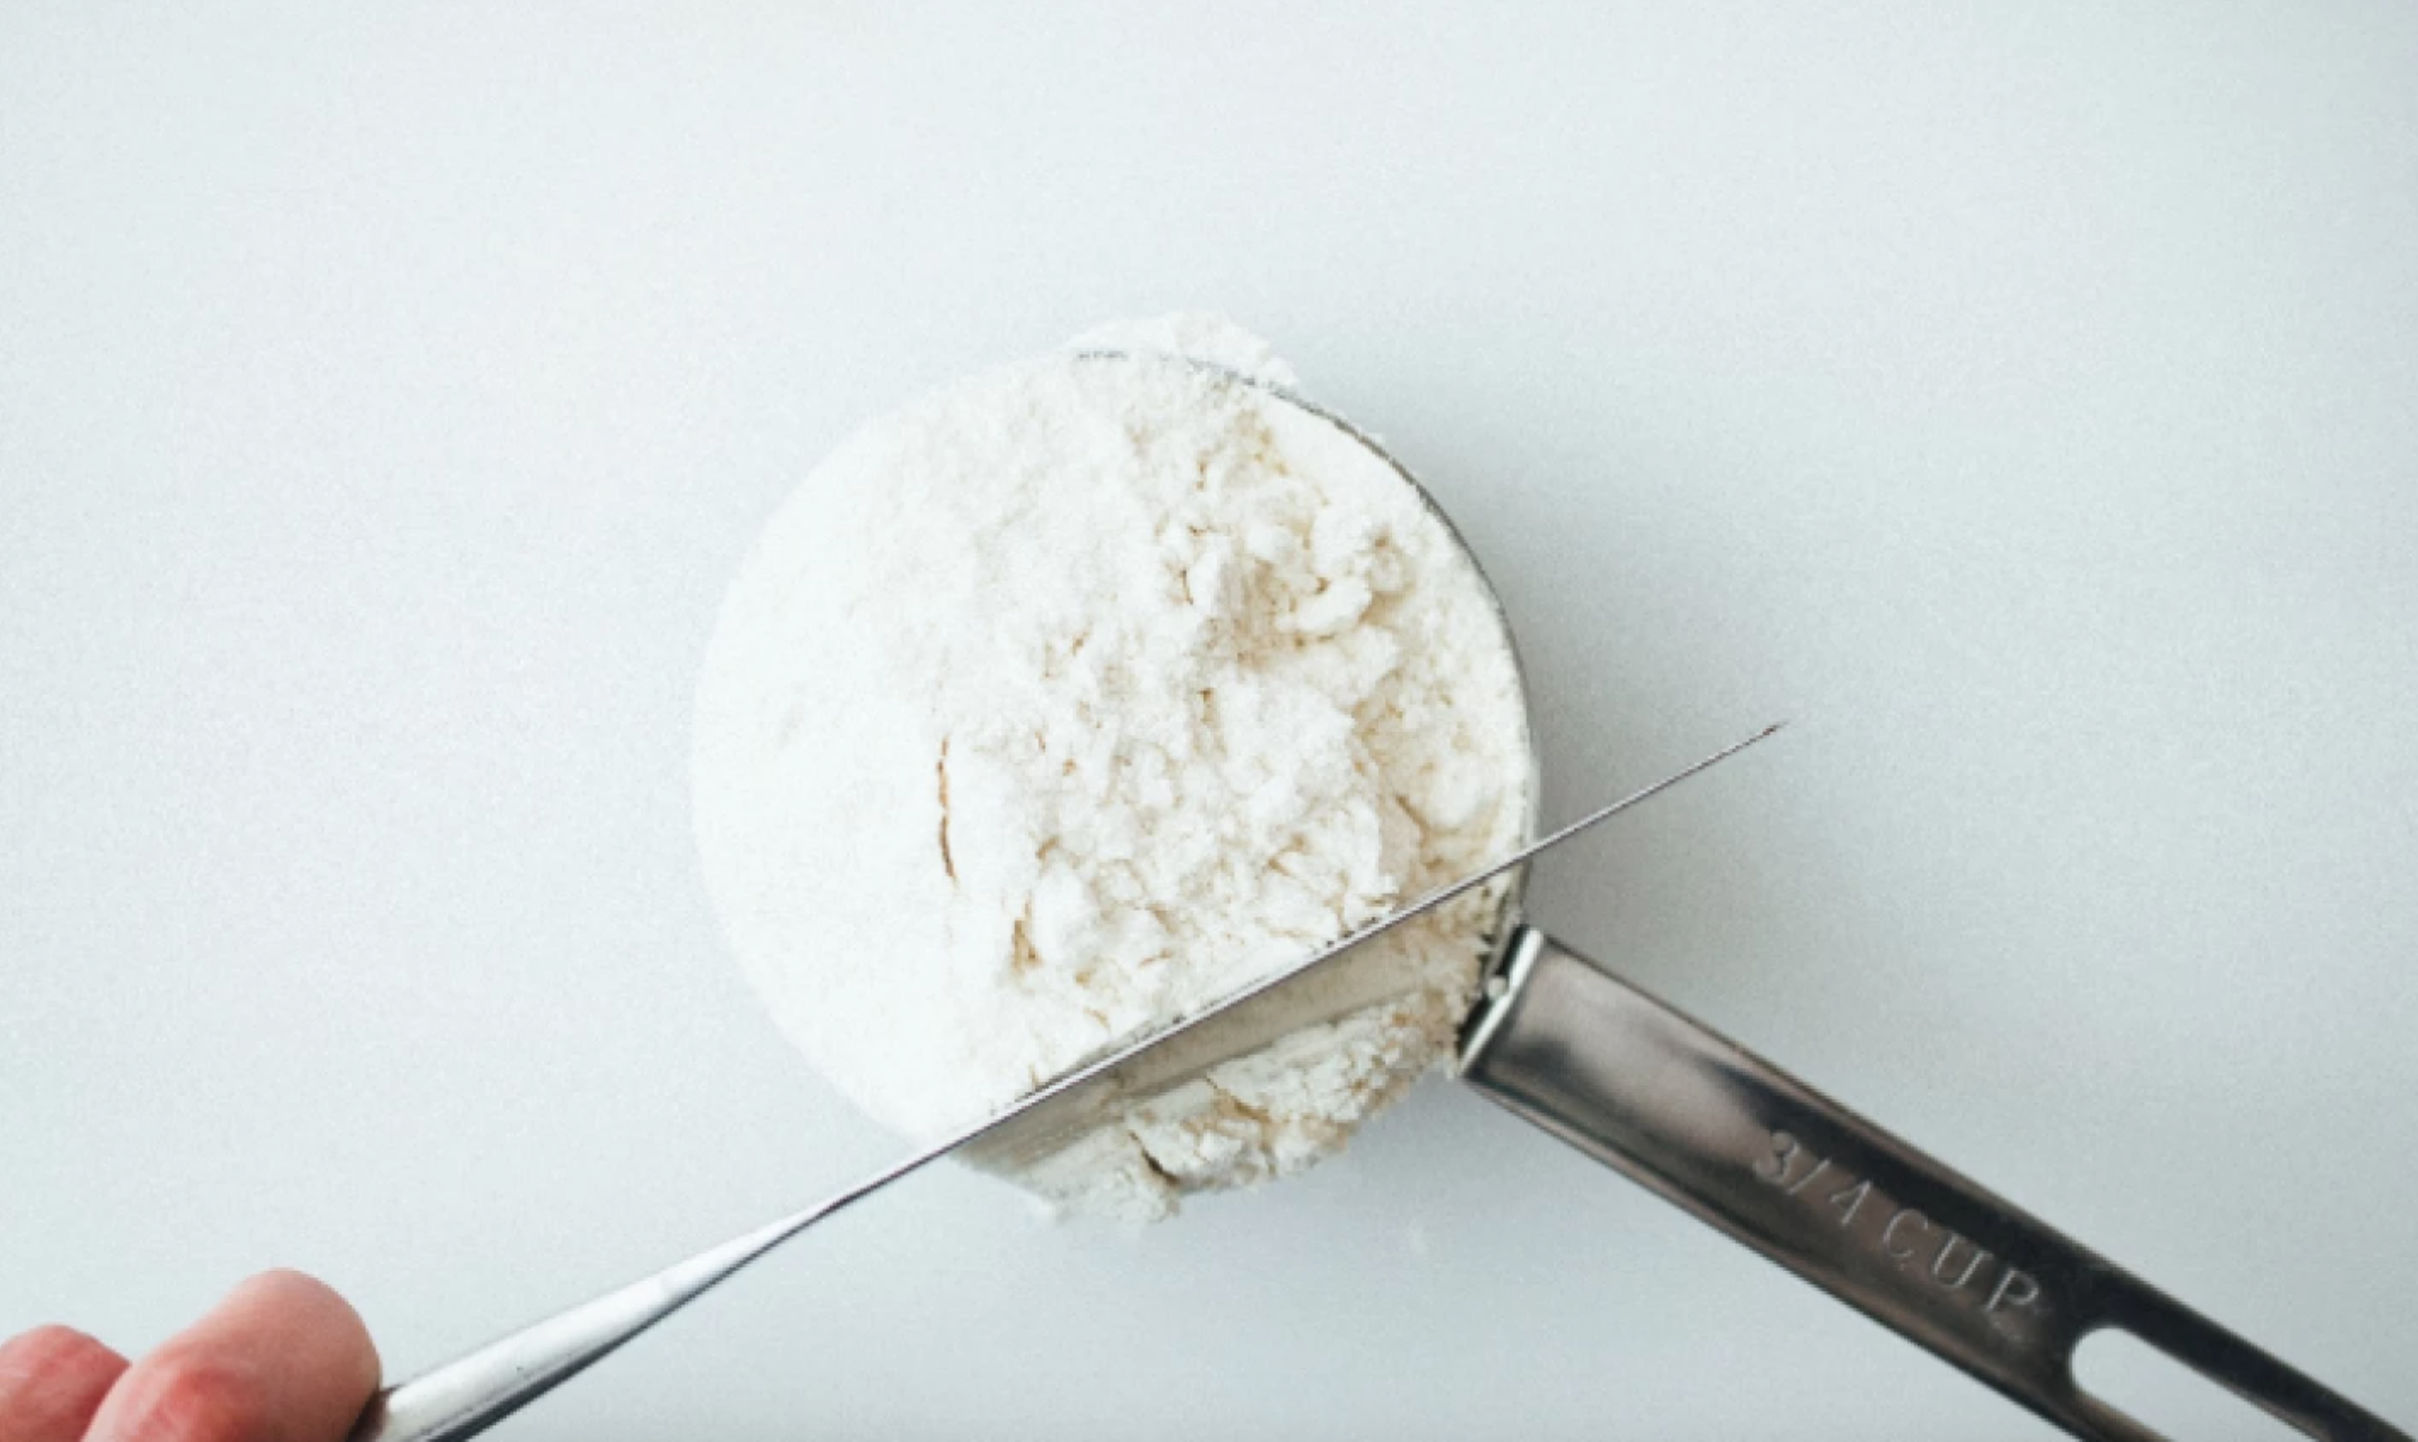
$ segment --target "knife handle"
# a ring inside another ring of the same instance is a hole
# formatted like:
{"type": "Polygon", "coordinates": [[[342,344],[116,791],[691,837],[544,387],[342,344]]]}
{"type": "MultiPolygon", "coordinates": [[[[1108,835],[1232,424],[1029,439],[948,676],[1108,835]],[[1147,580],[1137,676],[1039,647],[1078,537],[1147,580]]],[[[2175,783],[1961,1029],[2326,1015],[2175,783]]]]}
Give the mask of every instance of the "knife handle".
{"type": "Polygon", "coordinates": [[[2380,1419],[1527,925],[1510,936],[1488,993],[1466,1027],[1457,1073],[1476,1089],[2079,1437],[2106,1442],[2160,1442],[2160,1434],[2080,1390],[2071,1357],[2084,1336],[2107,1327],[2125,1331],[2323,1442],[2412,1442],[2380,1419]]]}

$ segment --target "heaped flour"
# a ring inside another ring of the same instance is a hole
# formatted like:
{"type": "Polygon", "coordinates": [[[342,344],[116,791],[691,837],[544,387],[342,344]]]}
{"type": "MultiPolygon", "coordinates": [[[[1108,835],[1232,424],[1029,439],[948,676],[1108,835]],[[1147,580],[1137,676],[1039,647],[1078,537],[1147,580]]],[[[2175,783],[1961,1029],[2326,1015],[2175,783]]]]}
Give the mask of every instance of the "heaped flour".
{"type": "MultiPolygon", "coordinates": [[[[971,379],[864,426],[819,466],[775,516],[727,596],[703,672],[695,749],[697,827],[709,886],[742,965],[783,1031],[864,1111],[927,1139],[983,1115],[1120,1040],[1165,1023],[1517,845],[1529,818],[1530,751],[1511,645],[1481,577],[1413,487],[1337,428],[1183,355],[1283,384],[1292,376],[1257,338],[1212,317],[1178,316],[1089,333],[1073,349],[1126,349],[1127,360],[1054,354],[971,379]]],[[[1472,994],[1493,906],[1479,896],[1379,941],[1399,964],[1399,999],[1296,1035],[1140,1109],[1026,1175],[1028,1187],[1074,1209],[1141,1218],[1171,1214],[1181,1193],[1253,1183],[1315,1162],[1445,1052],[1472,994]]]]}

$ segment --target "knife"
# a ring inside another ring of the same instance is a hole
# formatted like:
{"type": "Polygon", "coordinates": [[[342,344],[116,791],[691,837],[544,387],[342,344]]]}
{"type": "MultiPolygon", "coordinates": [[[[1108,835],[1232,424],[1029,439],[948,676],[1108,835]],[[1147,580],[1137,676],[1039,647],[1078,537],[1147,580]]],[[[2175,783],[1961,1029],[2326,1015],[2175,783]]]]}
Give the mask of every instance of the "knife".
{"type": "MultiPolygon", "coordinates": [[[[2413,1442],[2407,1435],[1523,922],[1511,925],[1488,970],[1455,1059],[1455,1076],[1481,1094],[1633,1179],[2065,1429],[2092,1442],[2161,1442],[2159,1434],[2078,1387],[2071,1368],[2075,1347],[2096,1330],[2120,1328],[2323,1442],[2413,1442]]],[[[1001,1111],[826,1199],[378,1393],[357,1423],[350,1442],[455,1442],[480,1434],[812,1225],[949,1155],[1009,1175],[1085,1136],[1136,1101],[1158,1095],[1292,1032],[1380,1001],[1398,985],[1366,942],[1436,909],[1774,734],[1777,724],[1601,808],[1406,905],[1202,1010],[1080,1066],[1001,1111]]]]}

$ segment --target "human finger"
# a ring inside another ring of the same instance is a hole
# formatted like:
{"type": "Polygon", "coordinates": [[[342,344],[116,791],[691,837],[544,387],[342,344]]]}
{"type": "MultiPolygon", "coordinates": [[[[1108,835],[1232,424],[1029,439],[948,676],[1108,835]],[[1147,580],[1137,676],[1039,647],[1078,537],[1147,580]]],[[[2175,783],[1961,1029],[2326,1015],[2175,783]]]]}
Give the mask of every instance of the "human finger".
{"type": "Polygon", "coordinates": [[[42,1326],[0,1344],[0,1436],[12,1442],[78,1442],[112,1386],[130,1366],[124,1357],[83,1333],[61,1326],[42,1326]]]}
{"type": "Polygon", "coordinates": [[[202,1319],[133,1365],[111,1390],[92,1423],[86,1442],[341,1442],[379,1382],[379,1362],[367,1331],[352,1307],[326,1285],[294,1271],[272,1271],[242,1283],[202,1319]]]}

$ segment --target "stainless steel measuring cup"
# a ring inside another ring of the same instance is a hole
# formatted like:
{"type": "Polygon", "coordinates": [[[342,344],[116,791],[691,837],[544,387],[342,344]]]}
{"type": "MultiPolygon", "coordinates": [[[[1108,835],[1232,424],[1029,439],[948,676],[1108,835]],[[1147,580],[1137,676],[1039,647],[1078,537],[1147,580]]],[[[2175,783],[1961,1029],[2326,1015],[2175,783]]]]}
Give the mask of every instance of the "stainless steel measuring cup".
{"type": "MultiPolygon", "coordinates": [[[[353,1442],[452,1442],[481,1432],[812,1224],[947,1154],[1011,1174],[1083,1137],[1125,1109],[1292,1031],[1383,999],[1397,982],[1359,944],[1505,873],[1498,944],[1457,1052],[1454,1076],[1501,1105],[1630,1177],[2077,1436],[2104,1442],[2159,1442],[2159,1435],[2080,1389],[2072,1370],[2076,1347],[2101,1329],[2126,1331],[2310,1436],[2332,1442],[2412,1442],[2404,1433],[1616,976],[1522,919],[1518,879],[1527,859],[1769,734],[1768,730],[1570,825],[1357,931],[1291,968],[1054,1081],[1012,1107],[833,1197],[501,1340],[379,1396],[357,1426],[353,1442]]],[[[1415,478],[1370,437],[1300,396],[1215,366],[1160,357],[1260,391],[1352,436],[1427,497],[1415,478]]],[[[1139,358],[1093,351],[1080,359],[1116,363],[1139,358]]]]}

